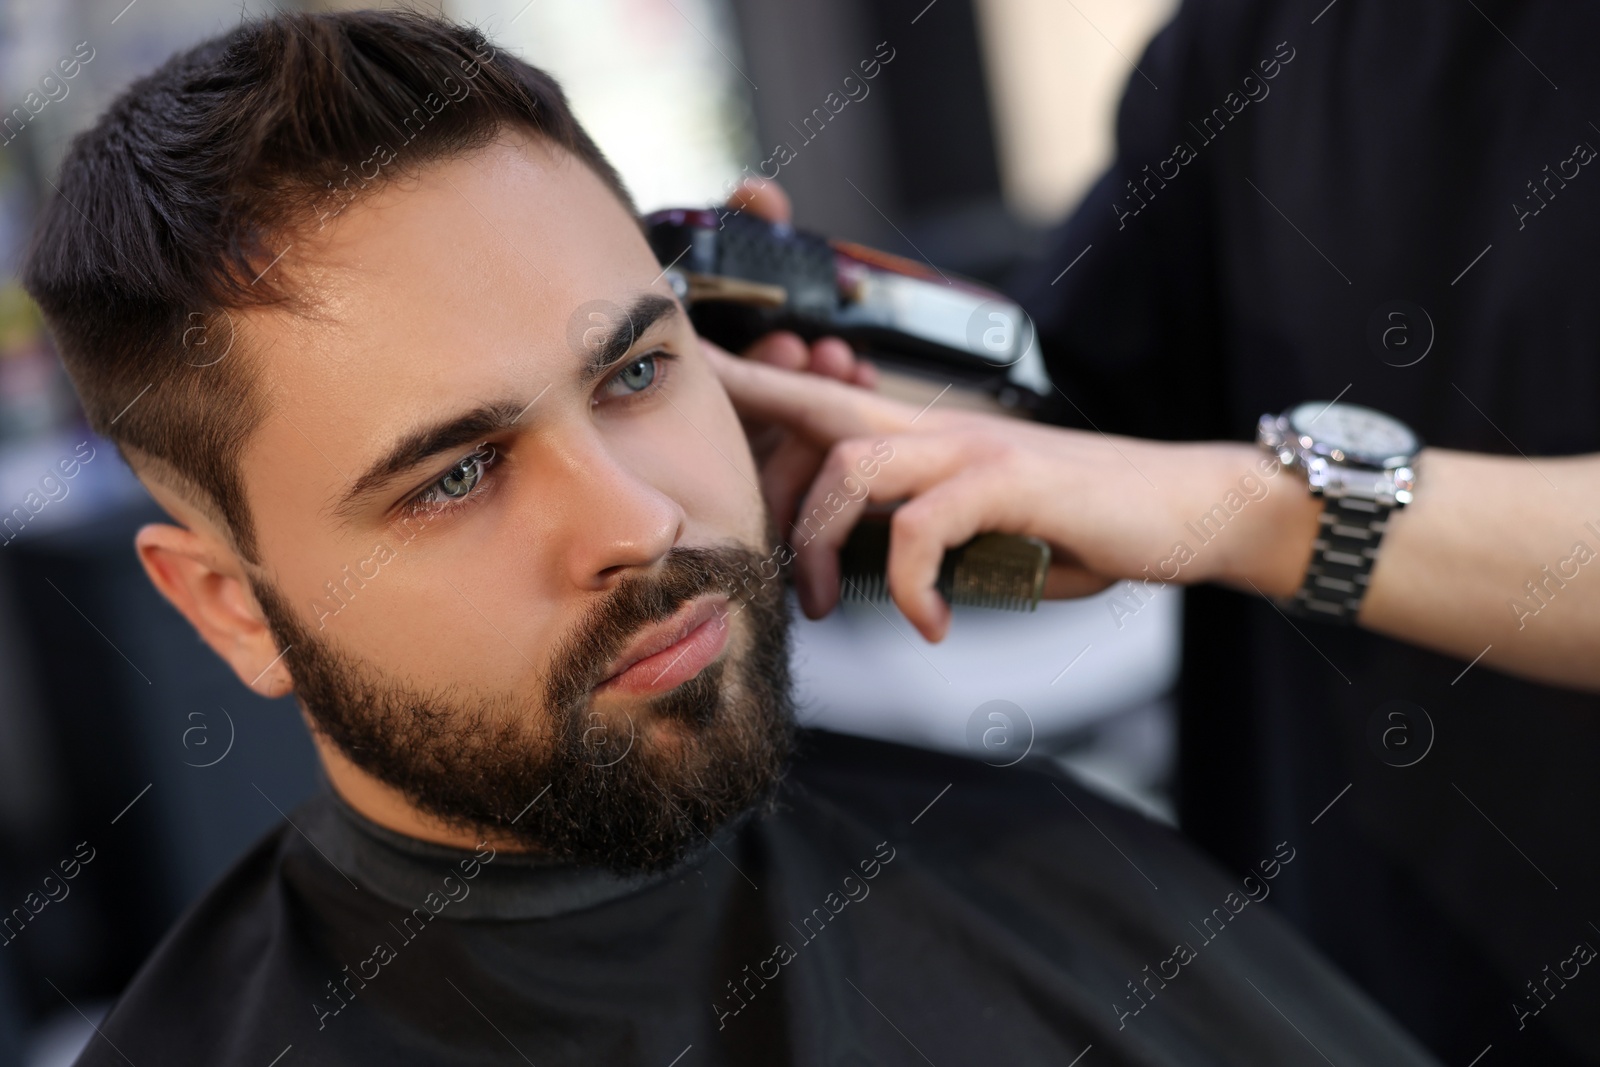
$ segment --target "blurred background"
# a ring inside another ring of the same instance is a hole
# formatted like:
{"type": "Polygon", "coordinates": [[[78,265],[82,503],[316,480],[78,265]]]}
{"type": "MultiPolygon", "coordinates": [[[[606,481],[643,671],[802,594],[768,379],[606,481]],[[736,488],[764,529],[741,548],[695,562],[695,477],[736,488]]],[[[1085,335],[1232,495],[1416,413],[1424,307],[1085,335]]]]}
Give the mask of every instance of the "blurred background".
{"type": "MultiPolygon", "coordinates": [[[[173,53],[266,9],[261,0],[0,0],[0,921],[22,909],[12,932],[0,932],[0,1067],[69,1064],[96,1020],[174,919],[256,839],[322,784],[298,712],[290,701],[262,701],[236,681],[149,585],[132,552],[133,531],[161,515],[109,445],[90,433],[15,273],[34,218],[66,146],[125,85],[173,53]],[[41,893],[41,878],[71,855],[91,858],[60,900],[41,893]],[[76,77],[41,82],[63,56],[84,57],[76,77]],[[78,461],[72,478],[47,477],[67,457],[78,461]]],[[[795,154],[777,176],[794,200],[798,224],[996,282],[1033,250],[1046,226],[1068,212],[1110,158],[1114,107],[1137,56],[1176,0],[473,0],[456,0],[442,8],[561,80],[579,117],[622,174],[642,210],[716,202],[784,142],[795,154]],[[809,118],[863,59],[883,63],[868,92],[822,124],[809,118]]],[[[1166,795],[1173,735],[1167,693],[1176,677],[1178,592],[1168,589],[1120,620],[1111,611],[1107,596],[1042,606],[1037,616],[960,609],[948,640],[929,647],[889,605],[850,605],[796,632],[796,667],[805,722],[1008,762],[1031,750],[1055,756],[1094,785],[1160,818],[1171,818],[1166,795]]]]}

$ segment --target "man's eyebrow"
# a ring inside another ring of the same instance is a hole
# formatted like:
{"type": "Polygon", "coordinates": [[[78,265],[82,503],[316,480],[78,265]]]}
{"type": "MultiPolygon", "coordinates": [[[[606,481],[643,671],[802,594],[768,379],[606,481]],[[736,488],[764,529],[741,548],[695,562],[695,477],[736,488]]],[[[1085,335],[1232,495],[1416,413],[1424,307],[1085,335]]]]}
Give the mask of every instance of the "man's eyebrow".
{"type": "Polygon", "coordinates": [[[610,314],[596,310],[589,313],[589,321],[600,321],[594,326],[584,330],[582,322],[577,323],[579,343],[590,352],[582,373],[583,384],[590,385],[626,356],[638,339],[660,321],[680,313],[680,305],[673,299],[648,291],[636,297],[627,307],[610,314]]]}
{"type": "MultiPolygon", "coordinates": [[[[483,438],[515,427],[532,404],[500,399],[476,406],[467,411],[408,432],[392,444],[356,479],[349,490],[333,505],[333,515],[349,518],[367,498],[400,474],[419,466],[432,457],[478,444],[483,438]]],[[[608,323],[591,328],[600,332],[593,336],[579,334],[589,352],[580,369],[580,383],[587,388],[627,356],[641,335],[658,323],[681,312],[678,302],[658,294],[645,293],[614,314],[594,313],[608,323]]]]}
{"type": "Polygon", "coordinates": [[[508,401],[495,401],[475,407],[468,411],[407,433],[395,442],[357,478],[350,488],[333,507],[334,514],[345,517],[352,515],[366,498],[380,489],[396,476],[412,469],[438,454],[456,451],[481,442],[483,438],[514,426],[529,405],[508,401]]]}

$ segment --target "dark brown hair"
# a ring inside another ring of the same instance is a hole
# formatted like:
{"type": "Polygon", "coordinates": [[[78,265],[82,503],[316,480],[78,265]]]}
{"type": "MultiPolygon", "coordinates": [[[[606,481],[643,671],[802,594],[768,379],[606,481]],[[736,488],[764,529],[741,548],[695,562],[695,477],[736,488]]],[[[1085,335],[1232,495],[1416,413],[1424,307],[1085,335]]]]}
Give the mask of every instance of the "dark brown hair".
{"type": "Polygon", "coordinates": [[[259,563],[254,530],[237,468],[242,446],[267,413],[253,364],[232,346],[230,309],[294,302],[268,268],[298,228],[319,227],[361,194],[419,165],[483,148],[505,127],[526,130],[574,155],[602,179],[631,214],[637,214],[622,181],[576,120],[556,82],[543,72],[495,50],[478,30],[409,11],[354,11],[322,14],[283,13],[251,21],[175,57],[125,91],[70,147],[27,254],[23,285],[39,304],[92,425],[144,469],[159,467],[196,503],[223,521],[244,558],[259,563]]]}

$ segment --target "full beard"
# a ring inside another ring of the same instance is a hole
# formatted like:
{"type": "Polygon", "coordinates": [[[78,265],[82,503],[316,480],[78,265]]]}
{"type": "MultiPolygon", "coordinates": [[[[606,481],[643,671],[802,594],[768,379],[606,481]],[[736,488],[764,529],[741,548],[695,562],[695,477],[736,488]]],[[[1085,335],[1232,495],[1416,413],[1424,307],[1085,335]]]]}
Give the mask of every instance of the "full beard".
{"type": "Polygon", "coordinates": [[[742,546],[670,549],[654,576],[628,576],[593,606],[555,649],[540,702],[512,692],[464,700],[457,690],[426,690],[384,680],[382,671],[336,648],[302,623],[270,582],[252,582],[270,628],[288,656],[296,692],[315,728],[357,766],[402,793],[415,807],[455,829],[517,842],[546,855],[629,874],[666,870],[736,814],[770,805],[794,743],[794,716],[789,665],[789,613],[782,582],[753,577],[764,557],[742,546]],[[736,629],[724,655],[693,677],[628,709],[597,709],[592,694],[609,664],[642,627],[667,618],[694,597],[720,592],[730,596],[729,619],[745,619],[743,648],[736,629]]]}

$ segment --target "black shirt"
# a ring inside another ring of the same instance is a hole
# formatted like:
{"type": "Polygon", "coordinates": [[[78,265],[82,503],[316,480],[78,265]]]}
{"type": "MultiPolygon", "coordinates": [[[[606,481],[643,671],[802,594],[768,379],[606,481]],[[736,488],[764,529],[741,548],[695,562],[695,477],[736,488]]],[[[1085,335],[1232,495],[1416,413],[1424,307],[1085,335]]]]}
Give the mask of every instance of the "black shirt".
{"type": "Polygon", "coordinates": [[[738,819],[671,874],[633,879],[531,856],[428,845],[375,826],[329,793],[307,802],[249,852],[169,933],[111,1012],[79,1064],[311,1065],[326,1064],[863,1064],[1264,1065],[1332,1058],[1337,1064],[1428,1064],[1434,1062],[1261,905],[1299,861],[1308,826],[1231,875],[1198,858],[1173,832],[1087,793],[1045,763],[1002,768],[884,743],[808,731],[773,812],[738,819]]]}
{"type": "MultiPolygon", "coordinates": [[[[1038,321],[1046,363],[1062,393],[1055,420],[1102,431],[1174,439],[1250,439],[1260,414],[1335,396],[1399,416],[1431,445],[1527,457],[1526,476],[1541,492],[1564,493],[1575,520],[1549,539],[1548,565],[1572,558],[1577,541],[1600,553],[1600,501],[1575,498],[1543,456],[1600,452],[1600,170],[1593,158],[1600,141],[1600,8],[1590,4],[1496,0],[1190,0],[1138,61],[1120,107],[1116,163],[1053,237],[1050,257],[1012,287],[1038,321]]],[[[1527,682],[1356,629],[1285,618],[1262,599],[1200,587],[1186,601],[1180,756],[1180,823],[1217,858],[1237,867],[1339,800],[1317,823],[1273,903],[1442,1057],[1464,1065],[1494,1044],[1484,1063],[1600,1064],[1600,976],[1550,981],[1581,943],[1600,947],[1600,855],[1594,847],[1600,803],[1600,698],[1527,682]],[[1373,722],[1399,699],[1424,708],[1433,729],[1413,713],[1417,762],[1407,767],[1373,740],[1373,722]]],[[[1525,590],[1506,588],[1502,610],[1514,620],[1525,590]]]]}

